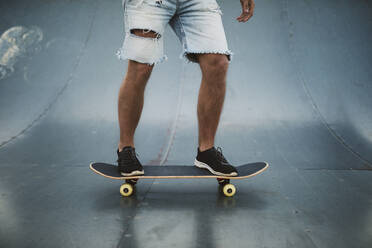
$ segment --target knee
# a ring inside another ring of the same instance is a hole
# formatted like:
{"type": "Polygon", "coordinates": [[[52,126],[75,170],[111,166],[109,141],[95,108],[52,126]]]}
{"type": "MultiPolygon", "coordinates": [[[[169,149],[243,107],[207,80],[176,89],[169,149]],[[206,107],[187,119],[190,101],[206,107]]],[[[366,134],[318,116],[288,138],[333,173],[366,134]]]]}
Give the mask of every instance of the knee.
{"type": "Polygon", "coordinates": [[[133,61],[132,60],[133,71],[137,77],[141,79],[142,78],[148,78],[150,75],[152,71],[153,67],[153,65],[149,65],[144,63],[140,63],[133,61]]]}
{"type": "Polygon", "coordinates": [[[227,72],[229,63],[226,55],[217,54],[213,54],[206,59],[199,59],[200,64],[204,76],[213,77],[225,78],[225,76],[227,72]]]}
{"type": "Polygon", "coordinates": [[[128,80],[138,86],[144,86],[147,82],[151,74],[153,67],[153,65],[149,65],[144,63],[140,63],[135,61],[129,60],[128,67],[127,76],[132,80],[128,80]]]}

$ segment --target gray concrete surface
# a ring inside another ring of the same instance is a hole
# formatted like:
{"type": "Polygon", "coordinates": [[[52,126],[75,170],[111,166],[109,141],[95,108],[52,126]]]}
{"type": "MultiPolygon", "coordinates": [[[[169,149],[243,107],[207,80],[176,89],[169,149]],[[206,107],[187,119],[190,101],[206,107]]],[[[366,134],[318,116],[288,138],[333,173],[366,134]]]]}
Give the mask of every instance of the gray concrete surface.
{"type": "MultiPolygon", "coordinates": [[[[230,48],[235,54],[229,70],[226,101],[217,137],[217,145],[222,147],[227,158],[234,164],[266,160],[271,166],[264,174],[250,179],[236,182],[238,193],[233,199],[219,196],[215,180],[141,180],[135,197],[124,199],[118,193],[120,183],[93,174],[87,166],[93,161],[114,162],[118,133],[116,106],[117,94],[127,63],[116,60],[115,52],[123,40],[123,27],[121,1],[14,0],[0,3],[0,247],[349,247],[372,247],[372,45],[372,11],[370,1],[332,0],[257,0],[255,16],[248,24],[240,24],[235,21],[240,12],[238,0],[219,1],[230,48]]],[[[178,58],[181,47],[175,35],[168,29],[164,38],[169,61],[156,66],[147,88],[144,111],[136,136],[137,151],[143,164],[191,164],[196,154],[197,138],[196,104],[200,73],[197,65],[185,63],[178,58]]]]}

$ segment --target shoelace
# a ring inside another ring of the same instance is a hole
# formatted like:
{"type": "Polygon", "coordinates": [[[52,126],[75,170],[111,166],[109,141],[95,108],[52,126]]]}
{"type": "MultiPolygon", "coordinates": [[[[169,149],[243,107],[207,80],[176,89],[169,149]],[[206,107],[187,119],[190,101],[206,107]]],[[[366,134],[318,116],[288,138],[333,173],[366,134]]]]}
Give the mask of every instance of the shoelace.
{"type": "Polygon", "coordinates": [[[228,163],[224,156],[223,157],[222,149],[221,147],[217,147],[216,151],[218,159],[223,162],[226,163],[228,163]]]}

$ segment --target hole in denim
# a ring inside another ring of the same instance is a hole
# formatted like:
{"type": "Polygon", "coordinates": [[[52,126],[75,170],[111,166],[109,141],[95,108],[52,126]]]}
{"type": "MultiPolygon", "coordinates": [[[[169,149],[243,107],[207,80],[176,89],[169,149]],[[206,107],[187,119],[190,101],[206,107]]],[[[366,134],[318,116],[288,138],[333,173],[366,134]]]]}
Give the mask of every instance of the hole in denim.
{"type": "Polygon", "coordinates": [[[131,29],[130,32],[131,34],[142,37],[149,38],[154,38],[158,39],[162,36],[160,34],[152,30],[148,29],[131,29]]]}

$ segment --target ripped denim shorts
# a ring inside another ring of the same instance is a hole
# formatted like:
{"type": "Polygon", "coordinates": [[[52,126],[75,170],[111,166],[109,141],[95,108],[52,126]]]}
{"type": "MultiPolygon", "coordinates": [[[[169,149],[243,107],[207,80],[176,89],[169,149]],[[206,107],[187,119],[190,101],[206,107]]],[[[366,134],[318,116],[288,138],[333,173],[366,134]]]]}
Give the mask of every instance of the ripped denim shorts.
{"type": "Polygon", "coordinates": [[[232,54],[228,47],[221,17],[222,13],[216,0],[123,0],[125,37],[122,47],[117,52],[118,58],[123,60],[128,59],[152,65],[162,61],[167,58],[163,50],[163,36],[166,25],[169,24],[179,39],[183,46],[183,50],[180,57],[192,62],[198,62],[196,54],[210,53],[219,54],[226,54],[230,62],[232,54]],[[152,38],[139,36],[132,33],[135,29],[147,32],[151,31],[156,34],[156,38],[152,38]]]}

